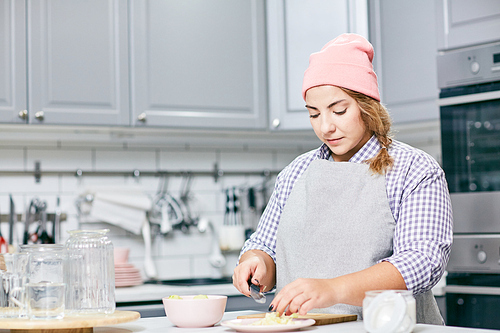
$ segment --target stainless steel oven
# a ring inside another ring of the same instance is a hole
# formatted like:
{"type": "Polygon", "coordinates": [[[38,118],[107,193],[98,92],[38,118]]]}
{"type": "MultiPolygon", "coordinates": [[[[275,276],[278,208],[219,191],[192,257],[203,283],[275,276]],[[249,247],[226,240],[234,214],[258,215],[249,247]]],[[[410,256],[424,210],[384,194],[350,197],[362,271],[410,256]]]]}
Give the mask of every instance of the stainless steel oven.
{"type": "Polygon", "coordinates": [[[500,42],[486,45],[444,52],[439,55],[437,60],[438,75],[442,149],[442,162],[449,186],[453,206],[454,224],[454,241],[447,270],[446,305],[447,325],[500,329],[500,317],[497,312],[500,307],[500,42]]]}

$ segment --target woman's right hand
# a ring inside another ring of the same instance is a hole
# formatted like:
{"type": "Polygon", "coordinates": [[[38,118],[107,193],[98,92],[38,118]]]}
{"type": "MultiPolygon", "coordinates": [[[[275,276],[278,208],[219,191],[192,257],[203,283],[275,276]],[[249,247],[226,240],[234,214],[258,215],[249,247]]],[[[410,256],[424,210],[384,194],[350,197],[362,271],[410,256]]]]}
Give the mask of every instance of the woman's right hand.
{"type": "Polygon", "coordinates": [[[250,291],[248,281],[251,280],[251,283],[260,286],[260,291],[262,292],[271,290],[275,284],[275,275],[276,267],[272,258],[266,253],[260,250],[250,250],[241,255],[238,266],[234,269],[233,278],[233,285],[243,294],[250,297],[250,291]]]}

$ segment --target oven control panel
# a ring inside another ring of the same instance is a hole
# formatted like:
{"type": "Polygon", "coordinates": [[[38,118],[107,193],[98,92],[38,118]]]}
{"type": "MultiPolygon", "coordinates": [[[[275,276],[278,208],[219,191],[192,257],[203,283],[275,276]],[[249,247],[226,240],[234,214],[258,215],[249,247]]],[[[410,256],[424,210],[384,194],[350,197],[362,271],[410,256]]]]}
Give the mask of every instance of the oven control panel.
{"type": "Polygon", "coordinates": [[[469,85],[479,83],[497,81],[500,79],[500,43],[491,43],[493,44],[484,45],[472,48],[440,52],[437,58],[438,76],[438,85],[440,89],[457,86],[469,85]]]}
{"type": "Polygon", "coordinates": [[[449,262],[447,268],[447,272],[466,272],[489,273],[500,273],[500,234],[480,235],[460,235],[454,234],[454,242],[451,250],[449,262]]]}

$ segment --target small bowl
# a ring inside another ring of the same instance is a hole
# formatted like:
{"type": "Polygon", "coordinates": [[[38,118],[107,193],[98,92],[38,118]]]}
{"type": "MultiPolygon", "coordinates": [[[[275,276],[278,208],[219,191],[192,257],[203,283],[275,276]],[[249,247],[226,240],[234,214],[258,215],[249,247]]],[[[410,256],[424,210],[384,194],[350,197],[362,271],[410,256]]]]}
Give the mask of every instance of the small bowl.
{"type": "Polygon", "coordinates": [[[181,295],[181,299],[170,299],[167,297],[162,298],[166,315],[171,322],[178,327],[193,328],[208,327],[213,326],[221,320],[225,311],[227,300],[227,296],[215,295],[207,295],[208,299],[192,299],[197,295],[181,295]]]}
{"type": "Polygon", "coordinates": [[[117,265],[124,264],[128,263],[129,257],[130,248],[122,247],[116,247],[118,248],[114,248],[114,264],[117,265]]]}

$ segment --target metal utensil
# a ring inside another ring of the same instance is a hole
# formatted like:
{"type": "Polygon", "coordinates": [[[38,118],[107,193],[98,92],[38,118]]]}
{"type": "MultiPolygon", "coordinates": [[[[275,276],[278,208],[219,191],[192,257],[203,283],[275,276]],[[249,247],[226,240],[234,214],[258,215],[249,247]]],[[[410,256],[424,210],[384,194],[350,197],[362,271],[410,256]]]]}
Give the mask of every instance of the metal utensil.
{"type": "Polygon", "coordinates": [[[260,291],[260,287],[252,283],[250,279],[248,282],[251,295],[252,299],[256,302],[262,304],[266,302],[266,296],[261,292],[260,291]]]}
{"type": "Polygon", "coordinates": [[[14,236],[13,237],[14,227],[15,226],[17,221],[16,220],[15,206],[12,195],[10,193],[9,195],[10,201],[10,205],[9,224],[9,237],[8,239],[9,245],[12,245],[14,236]]]}
{"type": "Polygon", "coordinates": [[[39,239],[42,244],[51,244],[53,243],[52,239],[48,234],[46,229],[47,219],[47,205],[45,201],[43,201],[38,208],[41,216],[41,220],[40,229],[39,239]]]}
{"type": "Polygon", "coordinates": [[[8,246],[7,242],[3,236],[0,229],[0,253],[8,253],[8,246]]]}
{"type": "Polygon", "coordinates": [[[28,244],[29,238],[30,238],[29,229],[30,225],[32,221],[30,220],[35,217],[34,216],[36,212],[36,208],[35,203],[36,199],[32,199],[28,208],[26,212],[25,221],[25,228],[23,236],[23,244],[28,244]]]}
{"type": "Polygon", "coordinates": [[[60,225],[61,213],[60,202],[60,198],[58,195],[57,199],[55,212],[54,221],[52,227],[52,238],[54,243],[58,243],[60,238],[60,225]]]}

